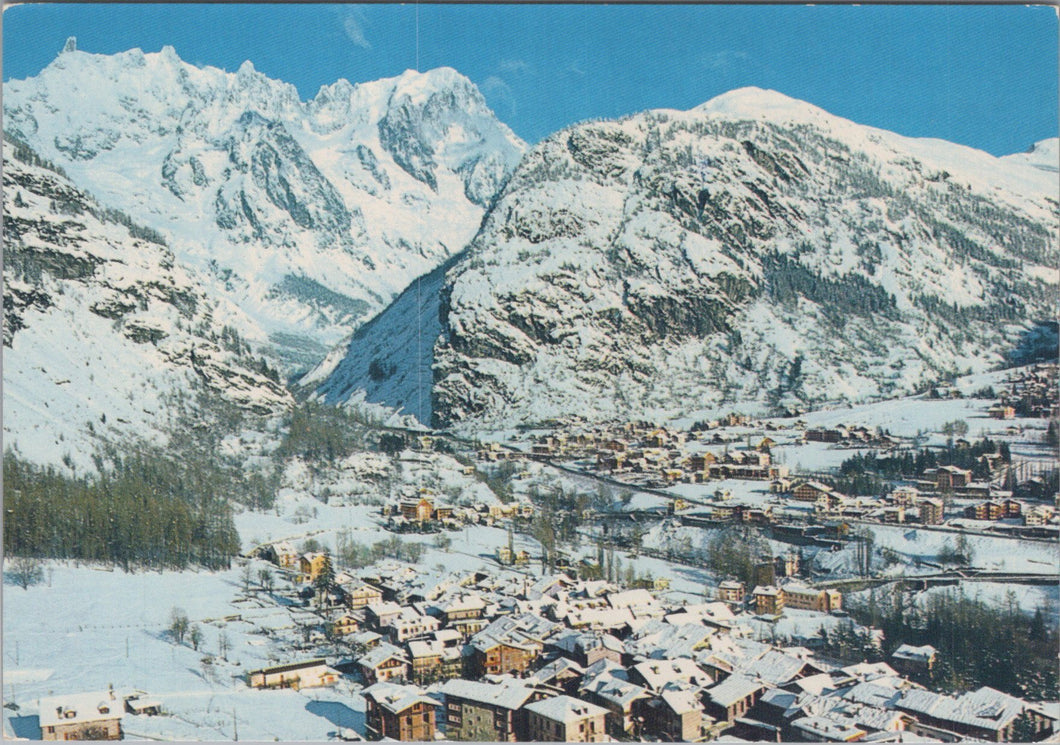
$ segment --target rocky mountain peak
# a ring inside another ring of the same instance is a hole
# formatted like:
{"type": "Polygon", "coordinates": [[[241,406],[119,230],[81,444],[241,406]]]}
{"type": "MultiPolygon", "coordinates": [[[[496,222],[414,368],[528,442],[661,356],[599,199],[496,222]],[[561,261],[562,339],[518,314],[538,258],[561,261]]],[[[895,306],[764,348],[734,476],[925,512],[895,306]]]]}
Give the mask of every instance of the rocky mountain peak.
{"type": "Polygon", "coordinates": [[[431,417],[436,425],[477,428],[576,416],[599,420],[632,416],[665,419],[755,400],[764,411],[791,405],[898,395],[949,373],[1001,365],[1005,352],[1027,325],[1050,314],[1057,283],[1056,175],[948,143],[907,138],[855,124],[774,92],[743,88],[687,112],[658,111],[571,127],[544,140],[523,158],[465,253],[443,277],[425,277],[421,287],[436,287],[440,326],[430,360],[407,359],[427,325],[411,321],[412,298],[406,297],[350,342],[343,361],[330,360],[332,375],[314,374],[328,401],[360,396],[422,414],[423,369],[432,370],[431,417]]]}

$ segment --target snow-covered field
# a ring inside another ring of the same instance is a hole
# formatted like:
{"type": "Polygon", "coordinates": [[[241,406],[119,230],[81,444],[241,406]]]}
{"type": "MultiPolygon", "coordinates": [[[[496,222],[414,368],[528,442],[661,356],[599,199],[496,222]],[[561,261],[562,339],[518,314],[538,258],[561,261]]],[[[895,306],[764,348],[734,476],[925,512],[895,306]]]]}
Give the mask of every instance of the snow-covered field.
{"type": "Polygon", "coordinates": [[[232,739],[237,726],[240,738],[260,740],[326,739],[339,720],[355,722],[363,710],[363,702],[346,688],[294,691],[259,691],[248,688],[241,679],[245,671],[289,658],[279,644],[260,632],[292,625],[290,613],[272,603],[244,596],[237,568],[221,572],[144,572],[132,574],[64,564],[50,564],[43,584],[25,590],[6,586],[3,607],[5,702],[19,705],[16,713],[5,708],[5,736],[31,736],[39,697],[113,688],[117,690],[138,689],[160,699],[167,714],[161,717],[129,716],[124,724],[129,737],[176,739],[232,739]],[[204,634],[200,650],[173,643],[167,633],[172,608],[181,607],[204,634]],[[221,633],[229,638],[228,660],[218,658],[221,633]],[[223,618],[237,615],[241,620],[223,622],[223,618]]]}
{"type": "MultiPolygon", "coordinates": [[[[966,539],[973,553],[972,562],[974,567],[992,571],[1037,574],[1055,574],[1060,566],[1060,545],[1051,542],[1022,540],[980,535],[967,535],[966,539]]],[[[958,536],[955,532],[920,529],[908,526],[875,525],[871,528],[877,546],[890,548],[910,560],[922,560],[933,561],[945,544],[953,547],[958,536]]]]}

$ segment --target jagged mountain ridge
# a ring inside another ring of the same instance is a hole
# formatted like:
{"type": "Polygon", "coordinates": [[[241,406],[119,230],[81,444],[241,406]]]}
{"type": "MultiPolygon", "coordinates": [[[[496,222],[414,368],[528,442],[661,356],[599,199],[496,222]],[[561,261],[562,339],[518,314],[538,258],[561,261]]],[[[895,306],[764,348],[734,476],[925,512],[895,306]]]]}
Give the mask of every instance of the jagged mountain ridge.
{"type": "Polygon", "coordinates": [[[4,140],[4,197],[4,442],[30,460],[57,465],[65,459],[84,473],[100,441],[139,440],[162,442],[175,398],[184,397],[193,405],[198,392],[209,391],[253,414],[276,414],[294,402],[278,376],[232,332],[240,311],[205,296],[196,277],[175,262],[173,253],[154,234],[135,225],[127,217],[105,209],[61,175],[39,163],[29,150],[4,140]]]}
{"type": "MultiPolygon", "coordinates": [[[[432,417],[436,425],[489,427],[575,416],[596,420],[629,417],[675,417],[740,401],[775,408],[788,404],[898,395],[944,373],[999,365],[1007,348],[1032,320],[1052,317],[1057,275],[1057,176],[1018,159],[1003,159],[939,140],[914,140],[840,119],[818,108],[769,91],[742,88],[687,112],[655,110],[616,121],[578,125],[551,136],[526,154],[464,255],[446,275],[439,292],[441,327],[433,358],[432,417]]],[[[376,335],[408,337],[407,310],[393,309],[349,345],[345,359],[374,359],[376,372],[397,369],[406,345],[376,335]]],[[[386,380],[368,380],[361,367],[332,358],[312,374],[331,401],[360,389],[393,404],[415,400],[421,391],[388,389],[386,380]]]]}
{"type": "Polygon", "coordinates": [[[415,278],[461,249],[479,226],[485,208],[526,147],[490,110],[474,84],[449,67],[356,85],[343,80],[324,87],[309,101],[301,102],[293,85],[267,78],[247,62],[234,73],[184,63],[170,46],[148,55],[137,49],[114,55],[87,54],[71,44],[36,77],[4,84],[5,128],[64,169],[75,184],[165,236],[182,264],[200,270],[213,296],[227,298],[245,310],[252,323],[239,331],[254,343],[273,345],[289,371],[314,362],[355,327],[380,310],[415,278]]]}

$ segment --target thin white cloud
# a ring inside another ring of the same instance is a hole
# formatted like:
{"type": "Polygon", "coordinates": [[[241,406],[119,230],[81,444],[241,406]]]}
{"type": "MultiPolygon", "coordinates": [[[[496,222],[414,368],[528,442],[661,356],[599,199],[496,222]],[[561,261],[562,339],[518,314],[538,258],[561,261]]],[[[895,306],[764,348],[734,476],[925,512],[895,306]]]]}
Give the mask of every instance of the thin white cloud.
{"type": "Polygon", "coordinates": [[[343,28],[346,36],[355,46],[368,51],[372,48],[370,43],[365,36],[360,15],[357,11],[351,11],[344,16],[343,23],[343,28]]]}
{"type": "Polygon", "coordinates": [[[741,65],[748,57],[747,52],[736,50],[724,50],[703,58],[703,62],[706,67],[715,70],[730,70],[741,65]]]}
{"type": "Polygon", "coordinates": [[[483,95],[489,100],[496,113],[501,114],[501,112],[497,112],[498,104],[503,104],[509,110],[501,117],[509,117],[514,116],[516,109],[516,101],[514,93],[511,87],[505,80],[498,76],[489,76],[483,81],[481,88],[483,95]]]}
{"type": "Polygon", "coordinates": [[[529,63],[521,59],[504,59],[506,60],[501,60],[498,66],[501,71],[507,73],[525,73],[530,71],[530,67],[529,63]]]}

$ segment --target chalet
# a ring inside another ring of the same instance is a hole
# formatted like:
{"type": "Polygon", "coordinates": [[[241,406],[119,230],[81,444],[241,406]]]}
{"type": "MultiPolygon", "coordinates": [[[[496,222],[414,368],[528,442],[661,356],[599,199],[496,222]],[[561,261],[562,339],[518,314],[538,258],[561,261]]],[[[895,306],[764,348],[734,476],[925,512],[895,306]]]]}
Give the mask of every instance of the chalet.
{"type": "MultiPolygon", "coordinates": [[[[605,720],[608,731],[613,737],[622,738],[630,736],[639,736],[638,720],[642,719],[636,711],[639,704],[650,699],[651,695],[646,689],[608,672],[604,672],[590,676],[587,674],[586,679],[579,690],[579,694],[587,700],[608,710],[605,720]]],[[[625,671],[619,665],[613,669],[625,671]]]]}
{"type": "Polygon", "coordinates": [[[927,645],[917,647],[907,644],[902,644],[891,655],[892,664],[895,670],[905,675],[919,675],[928,673],[933,668],[937,655],[937,651],[934,647],[927,645]]]}
{"type": "Polygon", "coordinates": [[[42,740],[121,740],[123,736],[122,722],[125,712],[123,702],[117,698],[113,690],[85,693],[40,699],[39,721],[42,740]]]}
{"type": "Polygon", "coordinates": [[[810,610],[827,613],[836,610],[840,610],[842,605],[842,595],[838,590],[830,589],[819,589],[811,588],[801,584],[789,583],[782,588],[785,606],[797,609],[810,610]]]}
{"type": "Polygon", "coordinates": [[[1040,526],[1049,523],[1053,518],[1055,514],[1055,508],[1049,505],[1035,505],[1023,512],[1023,519],[1024,525],[1031,526],[1040,526]]]}
{"type": "Polygon", "coordinates": [[[529,741],[574,742],[602,742],[608,739],[605,722],[607,710],[597,705],[568,696],[564,695],[528,703],[524,708],[527,713],[527,730],[529,741]]]}
{"type": "Polygon", "coordinates": [[[830,443],[837,443],[843,440],[846,436],[846,432],[845,428],[817,428],[806,430],[804,435],[805,441],[810,441],[830,443]]]}
{"type": "Polygon", "coordinates": [[[297,569],[299,562],[299,554],[289,542],[285,541],[281,541],[272,545],[270,548],[274,563],[281,568],[288,569],[297,569]]]}
{"type": "Polygon", "coordinates": [[[866,730],[854,725],[849,719],[845,718],[815,715],[800,718],[793,721],[790,726],[798,739],[805,742],[854,742],[862,740],[868,734],[866,730]]]}
{"type": "Polygon", "coordinates": [[[1016,414],[1016,410],[1012,405],[996,404],[987,409],[988,415],[992,418],[1002,420],[1015,418],[1016,414]]]}
{"type": "Polygon", "coordinates": [[[330,563],[330,558],[326,553],[320,552],[303,553],[298,560],[298,564],[300,572],[308,582],[314,582],[330,563]]]}
{"type": "Polygon", "coordinates": [[[559,693],[576,694],[585,672],[585,668],[567,657],[558,657],[527,676],[527,680],[552,692],[559,693]]]}
{"type": "Polygon", "coordinates": [[[753,707],[767,686],[759,680],[738,673],[734,673],[721,682],[705,691],[708,703],[708,710],[716,719],[723,719],[731,723],[738,717],[744,716],[751,707],[753,707]]]}
{"type": "Polygon", "coordinates": [[[722,582],[718,587],[716,594],[718,600],[729,603],[743,603],[745,595],[745,588],[742,582],[730,580],[722,582]]]}
{"type": "Polygon", "coordinates": [[[126,713],[136,715],[159,716],[162,712],[162,704],[159,699],[149,698],[144,695],[138,693],[125,697],[124,702],[124,706],[126,713]]]}
{"type": "Polygon", "coordinates": [[[528,669],[543,651],[545,640],[560,630],[560,625],[530,613],[518,615],[501,616],[472,637],[465,651],[465,666],[468,677],[477,678],[487,674],[520,673],[528,669]]]}
{"type": "Polygon", "coordinates": [[[307,661],[276,666],[250,671],[246,674],[248,685],[253,688],[292,688],[297,689],[327,686],[334,684],[338,678],[338,673],[327,666],[324,659],[313,659],[307,661]]]}
{"type": "Polygon", "coordinates": [[[402,607],[394,602],[388,601],[386,602],[379,602],[370,604],[365,607],[365,615],[367,624],[372,628],[376,630],[382,630],[389,626],[393,621],[400,617],[403,611],[402,607]]]}
{"type": "Polygon", "coordinates": [[[1001,502],[1003,513],[1005,518],[1022,518],[1023,506],[1022,502],[1009,498],[1005,498],[1001,502]]]}
{"type": "Polygon", "coordinates": [[[407,520],[414,522],[427,522],[433,519],[435,510],[433,500],[426,496],[420,496],[416,498],[403,499],[399,504],[399,508],[402,516],[407,520]]]}
{"type": "Polygon", "coordinates": [[[495,556],[498,562],[503,565],[526,565],[531,559],[530,553],[525,550],[514,551],[506,546],[501,546],[497,548],[495,556]]]}
{"type": "Polygon", "coordinates": [[[377,683],[361,691],[366,701],[365,722],[368,735],[372,740],[423,741],[433,741],[435,736],[435,701],[427,696],[417,687],[384,683],[377,683]]]}
{"type": "Polygon", "coordinates": [[[483,616],[487,604],[477,593],[460,593],[451,595],[428,610],[440,617],[444,625],[459,632],[462,636],[466,637],[476,633],[486,626],[483,616]]]}
{"type": "Polygon", "coordinates": [[[470,643],[468,652],[465,659],[466,674],[473,678],[479,678],[487,674],[498,675],[504,673],[519,673],[527,670],[539,656],[541,651],[538,643],[531,640],[524,641],[502,640],[488,636],[479,638],[477,635],[470,643]]]}
{"type": "Polygon", "coordinates": [[[1002,500],[988,500],[968,506],[964,511],[964,516],[970,519],[985,520],[993,521],[1010,518],[1020,518],[1022,514],[1022,503],[1011,499],[1002,500]]]}
{"type": "Polygon", "coordinates": [[[690,659],[682,657],[671,659],[650,659],[633,666],[630,670],[629,676],[631,681],[642,685],[650,691],[657,693],[676,683],[700,687],[710,686],[714,681],[713,677],[697,665],[690,659]]]}
{"type": "Polygon", "coordinates": [[[707,452],[700,454],[691,456],[688,460],[688,467],[690,471],[697,472],[707,471],[711,465],[715,463],[717,459],[713,453],[707,452]]]}
{"type": "Polygon", "coordinates": [[[698,742],[705,739],[707,733],[704,727],[704,707],[694,689],[667,689],[645,702],[640,708],[643,713],[645,734],[658,736],[665,741],[680,742],[698,742]]]}
{"type": "Polygon", "coordinates": [[[439,639],[411,640],[407,645],[410,662],[411,678],[417,682],[424,683],[437,679],[457,677],[462,670],[462,659],[459,648],[448,647],[439,639]]]}
{"type": "Polygon", "coordinates": [[[777,615],[783,612],[785,601],[785,595],[784,591],[772,585],[755,587],[752,594],[754,599],[756,612],[760,615],[777,615]]]}
{"type": "Polygon", "coordinates": [[[526,739],[526,712],[522,709],[525,704],[545,695],[523,681],[509,678],[495,684],[458,679],[445,681],[439,689],[445,700],[446,735],[450,740],[482,742],[514,742],[526,739]]]}
{"type": "Polygon", "coordinates": [[[920,493],[916,488],[907,486],[901,486],[892,490],[888,498],[894,504],[904,506],[912,506],[920,497],[920,493]]]}
{"type": "Polygon", "coordinates": [[[617,663],[621,662],[623,648],[621,642],[611,634],[586,632],[570,631],[550,641],[548,646],[560,654],[576,662],[583,667],[587,667],[602,659],[609,659],[617,663]]]}
{"type": "Polygon", "coordinates": [[[782,577],[791,577],[798,573],[800,566],[799,555],[793,551],[788,553],[774,558],[775,568],[775,575],[782,577]]]}
{"type": "Polygon", "coordinates": [[[382,590],[368,583],[354,583],[342,586],[346,599],[346,603],[351,610],[359,610],[373,604],[381,603],[383,599],[383,594],[382,590]]]}
{"type": "Polygon", "coordinates": [[[838,494],[831,487],[822,483],[812,480],[799,483],[795,485],[792,491],[793,498],[800,501],[814,502],[823,497],[827,497],[833,494],[838,494]]]}
{"type": "Polygon", "coordinates": [[[357,664],[366,683],[371,684],[395,680],[403,680],[408,678],[411,666],[408,658],[404,651],[397,647],[386,643],[381,643],[359,658],[357,664]]]}
{"type": "Polygon", "coordinates": [[[337,636],[345,636],[356,633],[360,631],[361,621],[358,617],[347,613],[334,620],[331,625],[333,633],[337,636]]]}
{"type": "Polygon", "coordinates": [[[393,618],[382,628],[386,629],[392,641],[396,644],[401,644],[409,640],[423,637],[439,629],[441,625],[439,619],[433,616],[421,614],[410,606],[404,606],[397,617],[393,618]]]}
{"type": "Polygon", "coordinates": [[[925,690],[907,689],[894,707],[913,716],[919,723],[967,738],[976,738],[993,742],[1012,741],[1017,720],[1027,718],[1032,726],[1039,729],[1051,729],[1052,723],[1039,711],[1022,700],[988,687],[983,687],[973,692],[967,692],[955,698],[925,690]]]}
{"type": "Polygon", "coordinates": [[[942,524],[944,517],[944,504],[942,500],[931,498],[924,498],[919,500],[918,505],[919,513],[921,522],[927,525],[931,525],[942,524]]]}
{"type": "Polygon", "coordinates": [[[776,494],[783,494],[791,492],[793,482],[788,478],[779,478],[774,480],[770,484],[770,492],[776,494]]]}
{"type": "Polygon", "coordinates": [[[972,475],[970,470],[966,469],[962,469],[956,466],[942,466],[937,469],[935,474],[936,480],[936,489],[939,491],[954,491],[966,487],[972,480],[972,475]]]}

